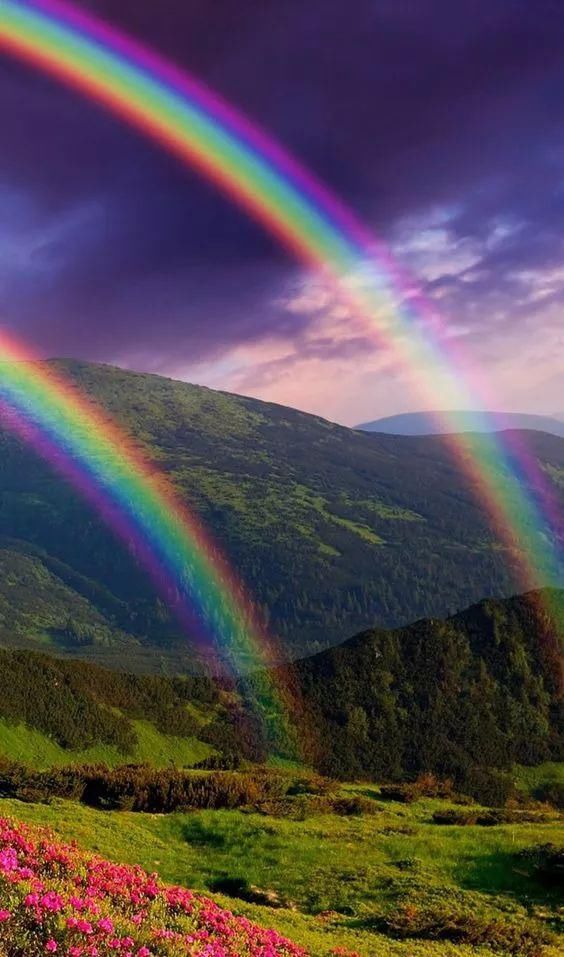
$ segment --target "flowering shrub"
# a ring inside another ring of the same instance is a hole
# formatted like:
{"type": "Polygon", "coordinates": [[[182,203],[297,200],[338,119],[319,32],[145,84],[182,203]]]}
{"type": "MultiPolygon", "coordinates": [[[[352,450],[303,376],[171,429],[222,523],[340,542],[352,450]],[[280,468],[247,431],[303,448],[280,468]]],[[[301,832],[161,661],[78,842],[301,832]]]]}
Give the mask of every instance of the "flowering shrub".
{"type": "Polygon", "coordinates": [[[272,931],[260,928],[245,918],[235,916],[209,899],[179,887],[167,886],[138,867],[118,865],[83,853],[75,846],[58,843],[49,832],[0,819],[0,952],[15,957],[38,957],[51,954],[73,957],[308,957],[303,950],[272,931]]]}

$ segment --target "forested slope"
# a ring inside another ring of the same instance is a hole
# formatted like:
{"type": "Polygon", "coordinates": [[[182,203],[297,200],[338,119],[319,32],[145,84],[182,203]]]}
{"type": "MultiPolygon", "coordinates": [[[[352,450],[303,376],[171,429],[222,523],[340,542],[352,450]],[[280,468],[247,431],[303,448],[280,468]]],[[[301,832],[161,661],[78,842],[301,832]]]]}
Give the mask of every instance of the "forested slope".
{"type": "MultiPolygon", "coordinates": [[[[167,473],[180,494],[213,533],[279,637],[285,652],[294,656],[314,652],[370,625],[397,626],[424,616],[449,614],[485,596],[504,596],[519,590],[513,557],[497,542],[473,489],[457,469],[443,439],[370,435],[347,429],[297,411],[154,376],[126,372],[110,367],[67,361],[57,365],[109,411],[144,447],[148,457],[167,473]]],[[[4,642],[41,647],[139,670],[175,670],[195,664],[188,643],[127,549],[119,543],[86,504],[49,467],[9,434],[0,433],[0,562],[4,584],[0,586],[0,636],[4,642]]],[[[564,439],[530,432],[526,438],[558,495],[564,499],[564,439]]]]}

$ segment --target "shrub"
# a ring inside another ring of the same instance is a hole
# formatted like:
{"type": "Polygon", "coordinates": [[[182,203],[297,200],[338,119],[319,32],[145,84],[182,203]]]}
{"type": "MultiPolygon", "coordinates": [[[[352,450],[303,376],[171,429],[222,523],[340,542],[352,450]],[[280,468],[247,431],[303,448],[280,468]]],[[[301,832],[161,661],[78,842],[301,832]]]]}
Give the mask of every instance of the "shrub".
{"type": "Polygon", "coordinates": [[[194,765],[194,770],[238,770],[241,765],[241,759],[239,755],[233,752],[226,752],[228,753],[212,755],[202,760],[194,765]]]}
{"type": "Polygon", "coordinates": [[[415,784],[391,784],[380,786],[380,796],[385,800],[394,801],[406,804],[414,802],[420,795],[415,784]]]}
{"type": "Polygon", "coordinates": [[[430,798],[449,799],[453,798],[453,783],[452,779],[441,779],[432,773],[428,772],[418,776],[414,784],[414,788],[419,795],[430,798]]]}
{"type": "Polygon", "coordinates": [[[447,808],[433,813],[432,817],[433,823],[440,825],[466,826],[476,824],[477,818],[477,812],[475,813],[447,808]]]}
{"type": "Polygon", "coordinates": [[[544,946],[552,937],[542,926],[530,921],[525,923],[499,917],[492,917],[440,905],[422,906],[404,902],[391,914],[376,921],[375,925],[378,930],[396,938],[416,938],[464,943],[474,946],[482,945],[519,957],[540,957],[544,946]]]}
{"type": "Polygon", "coordinates": [[[473,767],[467,770],[458,782],[463,791],[480,804],[491,807],[503,807],[516,793],[513,779],[509,773],[494,769],[473,767]]]}
{"type": "Polygon", "coordinates": [[[434,823],[441,825],[471,826],[475,825],[483,827],[507,824],[532,823],[542,823],[550,820],[549,816],[534,811],[500,808],[483,811],[476,809],[469,810],[443,809],[435,812],[432,817],[434,823]]]}
{"type": "Polygon", "coordinates": [[[338,783],[330,778],[315,774],[310,774],[312,775],[294,778],[287,792],[289,796],[294,796],[303,794],[320,795],[326,795],[335,791],[338,787],[338,783]]]}
{"type": "Polygon", "coordinates": [[[560,810],[564,810],[564,783],[554,781],[545,783],[535,790],[534,795],[538,800],[548,803],[560,810]]]}
{"type": "Polygon", "coordinates": [[[5,763],[0,769],[0,793],[23,800],[42,801],[54,796],[73,799],[97,808],[156,813],[167,813],[182,809],[217,809],[256,806],[285,796],[289,783],[288,779],[274,772],[260,771],[245,773],[230,771],[184,771],[173,768],[157,769],[143,765],[128,765],[112,769],[102,766],[72,767],[36,772],[19,765],[5,763]]]}
{"type": "Polygon", "coordinates": [[[553,885],[564,885],[564,847],[550,843],[543,845],[537,845],[523,850],[516,856],[520,859],[533,863],[535,875],[544,882],[553,885]]]}
{"type": "Polygon", "coordinates": [[[374,801],[361,795],[355,795],[351,796],[334,798],[331,802],[331,808],[335,814],[342,816],[350,816],[371,815],[376,813],[379,809],[374,801]]]}

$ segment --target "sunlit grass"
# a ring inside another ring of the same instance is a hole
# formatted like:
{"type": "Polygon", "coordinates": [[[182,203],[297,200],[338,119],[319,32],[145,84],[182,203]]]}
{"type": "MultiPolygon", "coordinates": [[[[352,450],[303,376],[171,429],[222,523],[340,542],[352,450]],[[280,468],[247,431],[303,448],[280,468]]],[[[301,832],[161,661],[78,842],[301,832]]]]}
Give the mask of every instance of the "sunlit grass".
{"type": "Polygon", "coordinates": [[[36,730],[23,725],[13,725],[0,719],[0,741],[2,752],[9,756],[11,760],[41,769],[72,764],[104,764],[110,767],[122,765],[126,761],[139,764],[147,762],[157,767],[164,767],[170,764],[181,767],[191,766],[214,752],[211,747],[195,738],[182,738],[160,733],[150,722],[138,720],[131,721],[138,743],[127,757],[114,746],[102,744],[78,751],[64,749],[47,736],[36,730]]]}
{"type": "MultiPolygon", "coordinates": [[[[368,929],[369,922],[408,889],[413,904],[423,906],[429,894],[468,911],[523,920],[540,906],[550,910],[557,903],[519,862],[515,855],[523,848],[561,840],[562,821],[555,812],[546,823],[477,827],[443,827],[432,823],[431,815],[444,802],[425,800],[409,806],[384,803],[375,798],[376,814],[346,818],[327,813],[300,821],[238,811],[208,811],[155,815],[97,811],[68,802],[56,801],[47,806],[1,801],[0,812],[31,822],[49,824],[61,835],[116,861],[140,864],[170,881],[206,891],[218,880],[231,878],[276,894],[281,907],[264,908],[235,899],[220,898],[224,904],[296,939],[320,957],[326,957],[336,945],[356,950],[364,957],[383,957],[387,954],[420,957],[459,957],[492,951],[448,942],[397,942],[368,929]]],[[[363,788],[364,793],[378,795],[375,788],[363,788]]]]}

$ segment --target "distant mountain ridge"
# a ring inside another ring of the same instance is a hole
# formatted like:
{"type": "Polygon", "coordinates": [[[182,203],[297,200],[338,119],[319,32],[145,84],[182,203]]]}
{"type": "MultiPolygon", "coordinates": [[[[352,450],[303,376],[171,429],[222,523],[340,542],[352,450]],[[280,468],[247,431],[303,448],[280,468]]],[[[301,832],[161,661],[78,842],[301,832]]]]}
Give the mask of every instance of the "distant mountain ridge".
{"type": "Polygon", "coordinates": [[[564,422],[561,417],[526,413],[511,413],[489,412],[485,425],[482,414],[472,411],[460,411],[448,412],[450,422],[444,422],[444,412],[423,412],[404,413],[378,419],[358,425],[358,430],[408,436],[437,435],[458,432],[504,431],[510,429],[542,431],[559,437],[564,437],[564,422]]]}
{"type": "MultiPolygon", "coordinates": [[[[281,655],[295,658],[318,651],[370,626],[395,627],[423,617],[448,615],[486,595],[505,596],[520,590],[513,555],[494,537],[486,510],[476,499],[474,490],[454,461],[443,438],[373,435],[349,429],[295,410],[156,376],[126,372],[116,368],[68,360],[54,363],[135,437],[151,460],[168,475],[184,502],[193,509],[221,546],[281,645],[281,655]]],[[[98,515],[36,455],[10,434],[0,431],[0,643],[95,661],[119,669],[169,674],[198,668],[188,639],[154,590],[132,552],[116,540],[98,515]]],[[[544,433],[530,431],[523,436],[564,506],[564,440],[544,433]]]]}

